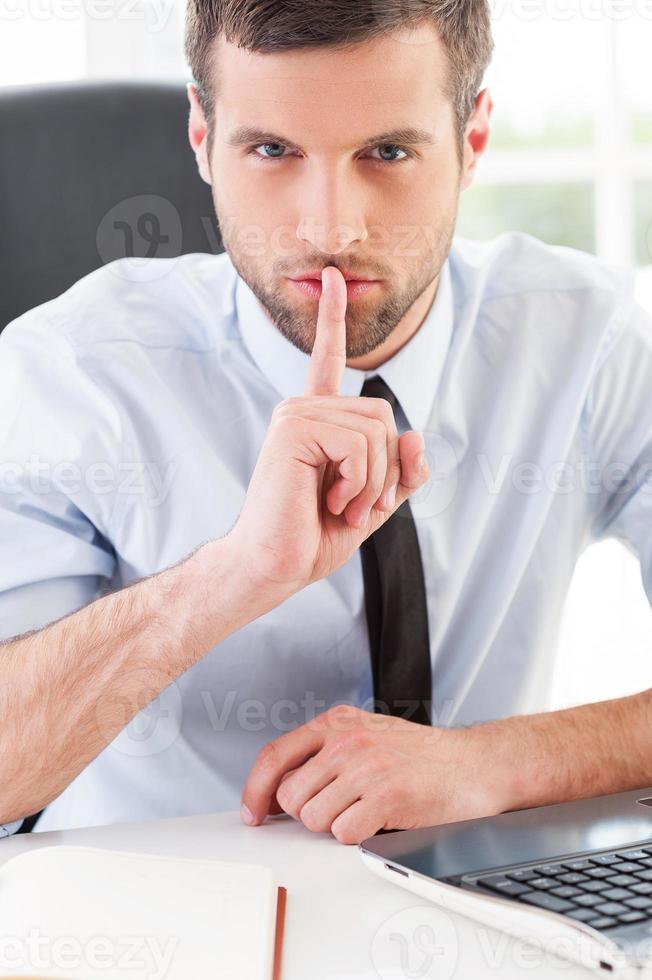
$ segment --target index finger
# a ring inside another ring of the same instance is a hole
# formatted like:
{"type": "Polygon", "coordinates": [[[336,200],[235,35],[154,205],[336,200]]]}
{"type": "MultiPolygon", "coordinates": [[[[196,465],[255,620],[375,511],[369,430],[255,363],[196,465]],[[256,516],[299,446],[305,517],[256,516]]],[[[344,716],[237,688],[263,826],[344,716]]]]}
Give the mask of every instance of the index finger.
{"type": "Polygon", "coordinates": [[[324,740],[323,734],[306,724],[280,736],[265,746],[261,750],[248,776],[242,791],[242,815],[246,823],[255,824],[262,823],[271,808],[273,798],[285,774],[301,765],[322,747],[324,740]]]}
{"type": "Polygon", "coordinates": [[[311,356],[305,391],[305,396],[328,395],[338,395],[346,363],[346,329],[345,318],[348,299],[346,281],[339,270],[332,266],[324,269],[322,273],[322,293],[320,297],[315,339],[311,356]]]}

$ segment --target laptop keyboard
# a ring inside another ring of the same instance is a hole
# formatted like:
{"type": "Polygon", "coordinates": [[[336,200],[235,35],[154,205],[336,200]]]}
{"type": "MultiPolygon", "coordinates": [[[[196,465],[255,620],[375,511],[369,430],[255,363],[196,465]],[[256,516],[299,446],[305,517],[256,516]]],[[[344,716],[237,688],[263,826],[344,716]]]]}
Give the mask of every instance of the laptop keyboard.
{"type": "Polygon", "coordinates": [[[639,847],[591,855],[585,858],[538,864],[474,878],[474,883],[491,891],[540,908],[560,913],[601,930],[652,920],[652,847],[639,847]]]}

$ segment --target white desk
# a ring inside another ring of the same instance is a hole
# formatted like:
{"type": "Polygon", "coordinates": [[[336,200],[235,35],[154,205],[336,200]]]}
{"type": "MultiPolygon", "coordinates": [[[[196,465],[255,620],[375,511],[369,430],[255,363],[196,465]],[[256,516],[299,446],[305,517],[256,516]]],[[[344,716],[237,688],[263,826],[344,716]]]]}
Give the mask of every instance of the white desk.
{"type": "Polygon", "coordinates": [[[311,833],[290,818],[275,818],[258,828],[247,828],[235,812],[140,823],[131,823],[71,831],[29,834],[0,840],[0,863],[25,850],[55,844],[75,844],[124,850],[261,863],[273,867],[279,883],[288,887],[283,980],[441,980],[524,979],[587,980],[595,974],[459,916],[449,915],[399,887],[383,881],[364,868],[355,847],[340,845],[331,835],[311,833]]]}

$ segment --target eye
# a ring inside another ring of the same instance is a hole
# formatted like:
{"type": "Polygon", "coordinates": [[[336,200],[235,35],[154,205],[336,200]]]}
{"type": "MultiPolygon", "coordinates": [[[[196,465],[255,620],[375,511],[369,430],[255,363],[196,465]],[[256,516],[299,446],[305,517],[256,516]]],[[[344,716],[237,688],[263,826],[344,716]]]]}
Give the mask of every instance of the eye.
{"type": "Polygon", "coordinates": [[[374,150],[385,151],[390,151],[391,154],[397,152],[405,154],[404,156],[398,159],[382,159],[378,162],[391,163],[395,163],[402,162],[409,158],[409,154],[399,146],[392,144],[386,144],[374,148],[374,150]]]}
{"type": "Polygon", "coordinates": [[[266,143],[251,149],[251,152],[263,159],[271,160],[276,159],[283,159],[283,154],[276,151],[282,151],[286,148],[284,144],[276,143],[266,143]],[[272,149],[272,156],[264,156],[256,151],[262,148],[263,149],[272,149]]]}

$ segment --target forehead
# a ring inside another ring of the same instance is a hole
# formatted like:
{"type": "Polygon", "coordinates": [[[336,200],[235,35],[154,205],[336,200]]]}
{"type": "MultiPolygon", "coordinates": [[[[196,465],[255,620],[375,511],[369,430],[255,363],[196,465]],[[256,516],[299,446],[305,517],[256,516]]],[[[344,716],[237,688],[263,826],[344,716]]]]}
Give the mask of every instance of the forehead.
{"type": "Polygon", "coordinates": [[[223,37],[216,38],[213,61],[217,79],[216,117],[223,132],[245,122],[272,128],[276,125],[287,130],[289,123],[302,132],[313,132],[325,139],[345,126],[352,131],[389,129],[400,113],[403,123],[430,125],[447,109],[446,85],[448,64],[446,52],[433,26],[427,23],[409,31],[403,29],[380,38],[342,47],[326,46],[268,53],[249,52],[225,41],[223,37]]]}

